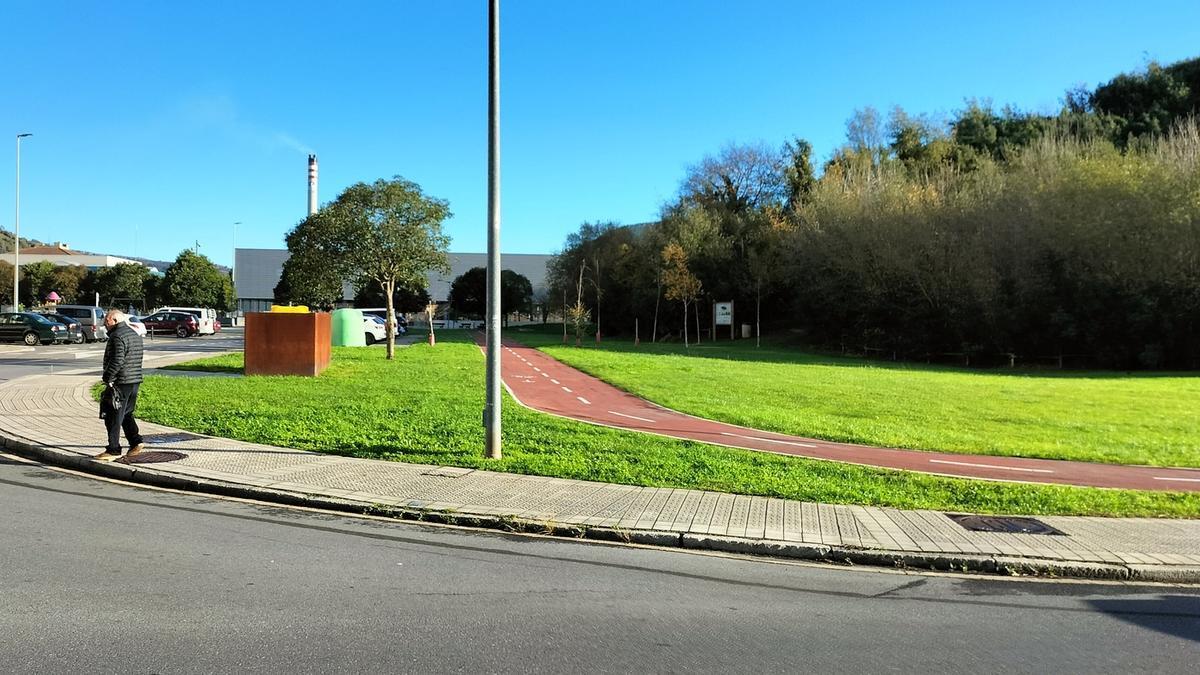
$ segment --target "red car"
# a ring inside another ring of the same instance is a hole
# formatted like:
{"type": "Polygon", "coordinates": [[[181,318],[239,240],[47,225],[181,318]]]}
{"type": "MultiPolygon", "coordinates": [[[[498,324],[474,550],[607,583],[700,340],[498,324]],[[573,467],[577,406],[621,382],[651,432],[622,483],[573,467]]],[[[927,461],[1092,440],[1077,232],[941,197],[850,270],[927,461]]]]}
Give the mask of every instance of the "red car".
{"type": "Polygon", "coordinates": [[[186,312],[161,311],[141,319],[148,333],[152,335],[159,334],[173,334],[181,338],[194,336],[199,334],[199,325],[195,316],[186,312]]]}

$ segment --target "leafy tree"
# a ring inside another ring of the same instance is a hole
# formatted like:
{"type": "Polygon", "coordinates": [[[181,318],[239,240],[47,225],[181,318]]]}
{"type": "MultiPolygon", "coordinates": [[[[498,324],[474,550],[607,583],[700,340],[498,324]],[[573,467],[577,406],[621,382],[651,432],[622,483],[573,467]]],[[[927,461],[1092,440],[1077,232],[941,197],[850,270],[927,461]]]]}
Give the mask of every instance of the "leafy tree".
{"type": "Polygon", "coordinates": [[[784,152],[787,161],[784,167],[784,177],[787,188],[787,204],[791,210],[795,210],[807,199],[816,183],[816,178],[812,162],[812,145],[807,141],[799,137],[785,143],[784,152]]]}
{"type": "Polygon", "coordinates": [[[234,292],[230,278],[205,256],[189,249],[181,252],[174,262],[165,271],[162,283],[162,293],[166,302],[174,305],[204,307],[225,311],[232,310],[234,303],[234,292]]]}
{"type": "Polygon", "coordinates": [[[22,278],[19,289],[21,304],[28,308],[41,305],[45,297],[54,290],[52,281],[55,270],[55,265],[47,261],[28,262],[20,266],[22,278]]]}
{"type": "Polygon", "coordinates": [[[528,278],[512,270],[503,269],[501,273],[501,301],[502,313],[507,324],[508,314],[516,312],[528,313],[532,310],[533,291],[531,282],[528,278]]]}
{"type": "MultiPolygon", "coordinates": [[[[424,312],[430,301],[430,296],[424,287],[414,289],[404,286],[397,286],[393,300],[393,305],[397,313],[409,313],[424,312]]],[[[377,307],[381,305],[386,305],[386,300],[377,284],[373,282],[359,284],[354,299],[354,306],[359,307],[377,307]]]]}
{"type": "MultiPolygon", "coordinates": [[[[458,277],[452,282],[450,292],[450,304],[457,312],[474,317],[482,317],[486,314],[487,302],[487,270],[483,267],[474,267],[458,277]]],[[[501,269],[501,313],[506,325],[509,314],[515,312],[529,312],[533,293],[531,283],[527,277],[508,269],[501,269]]]]}
{"type": "Polygon", "coordinates": [[[317,289],[328,295],[334,278],[360,286],[368,280],[378,283],[387,305],[387,359],[394,359],[394,302],[397,287],[423,287],[429,270],[449,271],[447,251],[449,240],[441,231],[442,222],[450,216],[448,202],[425,195],[417,184],[399,177],[389,181],[380,179],[371,184],[358,183],[347,188],[331,203],[295,227],[287,236],[291,267],[287,283],[294,295],[296,288],[317,289]]]}
{"type": "Polygon", "coordinates": [[[487,278],[486,267],[473,267],[452,281],[449,294],[449,305],[460,314],[476,318],[483,317],[486,312],[487,294],[487,278]]]}
{"type": "Polygon", "coordinates": [[[12,304],[12,282],[14,275],[13,265],[5,261],[0,261],[0,305],[8,305],[12,304]]]}
{"type": "Polygon", "coordinates": [[[63,298],[63,302],[73,303],[79,300],[82,286],[88,272],[87,268],[81,265],[62,265],[56,266],[50,277],[50,283],[54,290],[63,298]]]}
{"type": "Polygon", "coordinates": [[[1172,69],[1164,68],[1155,62],[1150,62],[1143,72],[1119,75],[1107,83],[1098,87],[1089,100],[1094,109],[1116,116],[1121,121],[1121,134],[1115,141],[1122,146],[1130,136],[1136,137],[1152,134],[1166,134],[1175,120],[1194,111],[1196,100],[1187,82],[1177,77],[1175,73],[1184,74],[1187,64],[1178,64],[1172,69]]]}
{"type": "Polygon", "coordinates": [[[700,292],[702,284],[698,278],[689,270],[687,254],[677,242],[670,242],[662,251],[664,285],[667,299],[680,301],[683,306],[683,332],[685,347],[688,346],[687,311],[688,305],[694,303],[700,292]]]}
{"type": "Polygon", "coordinates": [[[133,304],[147,306],[147,287],[150,282],[152,274],[148,268],[139,264],[121,263],[112,267],[98,270],[95,274],[91,290],[100,294],[102,303],[109,303],[121,299],[133,304]]]}
{"type": "Polygon", "coordinates": [[[328,212],[323,210],[308,217],[287,235],[287,245],[292,254],[285,262],[280,279],[273,291],[275,304],[302,305],[319,310],[331,310],[345,296],[345,286],[343,272],[328,260],[323,260],[319,254],[298,255],[297,251],[319,250],[320,241],[312,241],[319,236],[326,236],[335,226],[328,212]]]}

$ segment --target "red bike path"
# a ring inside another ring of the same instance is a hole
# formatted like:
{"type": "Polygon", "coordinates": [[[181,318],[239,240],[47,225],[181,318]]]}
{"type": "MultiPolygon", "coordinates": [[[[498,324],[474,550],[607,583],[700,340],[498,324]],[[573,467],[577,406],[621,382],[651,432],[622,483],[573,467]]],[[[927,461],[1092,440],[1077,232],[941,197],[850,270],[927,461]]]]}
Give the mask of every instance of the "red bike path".
{"type": "Polygon", "coordinates": [[[969,455],[875,447],[827,441],[763,431],[705,419],[674,411],[630,394],[513,340],[502,340],[501,374],[506,388],[520,404],[542,412],[592,424],[736,448],[947,476],[1020,482],[1163,491],[1200,491],[1200,469],[1166,468],[984,455],[969,455]]]}

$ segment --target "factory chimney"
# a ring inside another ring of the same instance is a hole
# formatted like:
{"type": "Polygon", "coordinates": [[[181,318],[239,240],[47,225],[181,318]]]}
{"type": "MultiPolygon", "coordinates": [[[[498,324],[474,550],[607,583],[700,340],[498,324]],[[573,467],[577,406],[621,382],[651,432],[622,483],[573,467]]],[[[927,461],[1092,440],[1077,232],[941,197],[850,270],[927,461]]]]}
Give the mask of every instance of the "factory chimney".
{"type": "Polygon", "coordinates": [[[312,215],[316,213],[318,208],[317,193],[317,159],[315,154],[308,154],[308,215],[312,215]]]}

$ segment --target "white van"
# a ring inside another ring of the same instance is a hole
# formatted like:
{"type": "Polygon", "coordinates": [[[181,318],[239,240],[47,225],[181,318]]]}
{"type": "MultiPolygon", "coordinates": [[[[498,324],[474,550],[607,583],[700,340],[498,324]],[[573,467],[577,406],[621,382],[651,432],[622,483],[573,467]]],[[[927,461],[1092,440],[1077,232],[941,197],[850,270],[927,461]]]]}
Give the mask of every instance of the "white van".
{"type": "Polygon", "coordinates": [[[181,307],[169,306],[160,308],[155,311],[165,311],[184,312],[192,315],[196,317],[198,326],[199,334],[204,335],[213,335],[216,331],[216,321],[217,315],[215,310],[210,308],[186,307],[181,307]]]}

